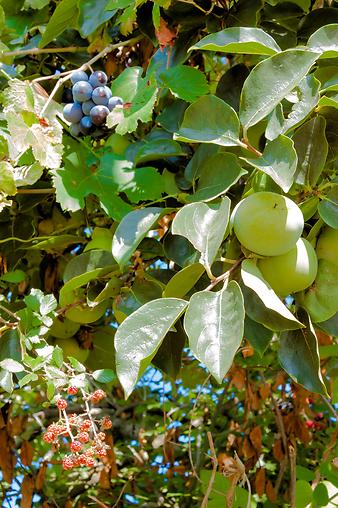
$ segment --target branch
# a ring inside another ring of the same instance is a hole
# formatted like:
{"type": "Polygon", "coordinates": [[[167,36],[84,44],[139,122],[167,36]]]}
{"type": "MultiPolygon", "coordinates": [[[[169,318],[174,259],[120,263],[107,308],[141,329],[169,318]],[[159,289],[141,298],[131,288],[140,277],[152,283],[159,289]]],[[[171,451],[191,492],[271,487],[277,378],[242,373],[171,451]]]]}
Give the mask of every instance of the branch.
{"type": "Polygon", "coordinates": [[[290,507],[292,508],[296,508],[296,451],[295,444],[289,444],[288,455],[289,455],[290,467],[290,507]]]}
{"type": "Polygon", "coordinates": [[[208,504],[208,500],[212,490],[213,485],[215,481],[218,464],[217,458],[211,433],[208,430],[207,435],[211,452],[211,456],[213,467],[207,489],[201,505],[201,508],[206,508],[208,504]]]}
{"type": "Polygon", "coordinates": [[[224,273],[217,277],[213,279],[209,285],[205,290],[205,291],[209,291],[214,288],[217,284],[223,281],[226,281],[232,272],[240,265],[244,258],[240,258],[240,259],[236,261],[232,267],[224,273]]]}
{"type": "Polygon", "coordinates": [[[72,46],[68,47],[46,48],[40,49],[42,48],[32,48],[24,50],[19,50],[4,52],[0,52],[0,56],[3,57],[33,55],[45,54],[58,53],[69,53],[82,52],[83,50],[87,50],[87,47],[81,47],[72,46]]]}

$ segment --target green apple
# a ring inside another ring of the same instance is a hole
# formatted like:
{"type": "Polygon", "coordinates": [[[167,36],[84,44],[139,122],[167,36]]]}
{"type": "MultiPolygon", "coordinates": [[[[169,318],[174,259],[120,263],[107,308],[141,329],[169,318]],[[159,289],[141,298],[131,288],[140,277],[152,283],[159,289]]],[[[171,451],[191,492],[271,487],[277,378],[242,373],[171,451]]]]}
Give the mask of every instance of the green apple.
{"type": "Polygon", "coordinates": [[[296,204],[290,199],[282,195],[271,192],[258,192],[243,199],[236,207],[233,213],[233,221],[234,231],[241,244],[247,249],[255,253],[266,256],[278,256],[287,252],[294,247],[297,241],[300,237],[304,226],[304,221],[302,213],[296,204]]]}
{"type": "Polygon", "coordinates": [[[50,334],[54,337],[64,339],[68,338],[73,337],[80,327],[80,324],[65,318],[60,319],[59,317],[56,317],[50,330],[50,334]]]}
{"type": "Polygon", "coordinates": [[[66,358],[70,356],[73,357],[80,362],[83,363],[87,360],[89,354],[89,350],[81,348],[78,343],[74,338],[69,338],[65,339],[55,339],[55,345],[59,346],[63,351],[64,357],[66,358]]]}
{"type": "Polygon", "coordinates": [[[320,235],[317,242],[316,249],[318,259],[324,259],[331,262],[337,266],[338,266],[338,229],[334,229],[327,226],[320,235]]]}
{"type": "Polygon", "coordinates": [[[279,256],[268,257],[263,259],[258,259],[258,266],[262,273],[264,278],[270,285],[277,295],[283,298],[290,294],[306,289],[314,282],[317,272],[318,262],[315,250],[307,240],[300,238],[294,247],[286,253],[279,256]]]}

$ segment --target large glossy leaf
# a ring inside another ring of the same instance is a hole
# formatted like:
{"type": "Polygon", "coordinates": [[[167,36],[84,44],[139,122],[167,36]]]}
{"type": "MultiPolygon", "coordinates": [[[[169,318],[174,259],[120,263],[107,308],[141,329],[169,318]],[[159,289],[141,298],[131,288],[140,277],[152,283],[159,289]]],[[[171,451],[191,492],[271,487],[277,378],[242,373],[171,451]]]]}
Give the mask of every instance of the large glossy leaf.
{"type": "Polygon", "coordinates": [[[281,51],[280,48],[273,38],[261,29],[259,28],[236,27],[232,27],[209,35],[205,37],[196,44],[191,47],[190,50],[198,49],[229,53],[259,54],[266,55],[271,55],[281,51]]]}
{"type": "Polygon", "coordinates": [[[230,368],[234,357],[243,337],[245,315],[243,297],[239,286],[235,281],[231,282],[219,292],[204,291],[195,293],[191,298],[184,319],[184,327],[189,339],[190,349],[198,360],[205,364],[216,380],[220,383],[230,368]]]}
{"type": "Polygon", "coordinates": [[[335,23],[324,26],[320,28],[314,33],[310,37],[307,44],[311,50],[321,53],[320,58],[336,58],[338,55],[338,24],[335,23]]]}
{"type": "Polygon", "coordinates": [[[163,293],[163,297],[173,297],[182,298],[192,289],[195,284],[200,278],[204,271],[204,267],[199,263],[194,263],[184,268],[177,273],[171,278],[166,287],[163,293]]]}
{"type": "Polygon", "coordinates": [[[294,98],[295,102],[292,107],[286,118],[284,118],[283,106],[280,102],[271,114],[266,131],[266,137],[271,140],[276,138],[278,135],[286,133],[297,126],[315,107],[319,100],[319,96],[320,82],[311,74],[303,78],[296,90],[297,94],[294,98]]]}
{"type": "Polygon", "coordinates": [[[114,341],[116,353],[116,368],[118,377],[124,389],[126,399],[131,394],[139,378],[143,373],[151,361],[160,346],[163,339],[180,316],[184,311],[187,305],[186,301],[174,298],[164,298],[155,300],[145,304],[124,320],[116,332],[114,341]]]}
{"type": "Polygon", "coordinates": [[[272,330],[268,329],[263,325],[253,320],[247,315],[245,317],[244,330],[244,334],[245,338],[249,340],[250,343],[257,352],[262,356],[267,348],[272,338],[273,334],[272,330]]]}
{"type": "Polygon", "coordinates": [[[113,238],[112,252],[114,257],[120,266],[124,266],[128,261],[133,252],[135,251],[138,245],[146,235],[150,229],[157,221],[164,212],[164,208],[151,207],[149,208],[135,210],[131,212],[123,218],[117,229],[113,238]]]}
{"type": "Polygon", "coordinates": [[[182,141],[188,141],[206,143],[212,143],[224,146],[236,146],[239,142],[239,121],[236,112],[227,104],[216,96],[208,95],[201,98],[187,108],[184,115],[183,121],[178,132],[174,134],[174,138],[182,141]]]}
{"type": "Polygon", "coordinates": [[[230,204],[229,198],[224,197],[220,203],[209,205],[202,203],[195,203],[187,205],[180,209],[174,219],[172,226],[172,233],[183,236],[188,239],[201,254],[199,262],[204,265],[210,275],[211,270],[211,266],[217,254],[217,252],[224,238],[229,220],[230,204]]]}
{"type": "Polygon", "coordinates": [[[238,159],[234,154],[228,153],[217,153],[203,161],[194,177],[198,179],[197,187],[195,193],[187,197],[187,202],[207,201],[211,200],[227,192],[231,186],[235,184],[246,172],[240,165],[238,159]]]}
{"type": "Polygon", "coordinates": [[[42,49],[43,48],[48,45],[54,39],[68,28],[75,26],[78,16],[78,4],[77,0],[63,0],[59,2],[50,19],[43,34],[42,38],[39,45],[42,49]]]}
{"type": "Polygon", "coordinates": [[[268,175],[282,188],[284,192],[288,192],[292,185],[297,165],[297,154],[292,140],[286,136],[280,135],[275,139],[267,143],[264,149],[262,156],[258,158],[242,158],[248,163],[268,175]]]}
{"type": "Polygon", "coordinates": [[[325,321],[334,316],[338,309],[338,287],[337,283],[338,277],[338,266],[331,262],[320,258],[318,265],[318,270],[316,279],[312,287],[306,292],[303,301],[302,299],[304,305],[311,317],[312,321],[317,322],[325,321]]]}
{"type": "Polygon", "coordinates": [[[176,65],[161,72],[159,76],[165,87],[169,88],[173,95],[188,102],[193,102],[203,95],[207,94],[209,90],[208,84],[204,74],[202,72],[195,68],[183,65],[176,65]]]}
{"type": "Polygon", "coordinates": [[[244,135],[250,126],[254,125],[267,116],[276,106],[285,97],[297,86],[301,80],[308,72],[318,57],[318,53],[313,52],[300,49],[290,49],[277,54],[270,57],[257,64],[255,68],[250,73],[243,86],[240,104],[240,119],[244,129],[244,135]]]}
{"type": "Polygon", "coordinates": [[[107,2],[106,0],[82,0],[78,3],[79,9],[79,17],[78,21],[79,31],[82,37],[85,38],[92,34],[100,25],[112,18],[116,11],[114,10],[104,10],[106,6],[107,2]]]}
{"type": "Polygon", "coordinates": [[[73,278],[78,276],[82,274],[85,274],[93,270],[104,268],[110,265],[115,265],[116,268],[118,268],[111,253],[104,250],[92,250],[94,251],[85,252],[75,257],[69,261],[64,270],[63,275],[63,279],[64,283],[66,283],[73,278]]]}
{"type": "Polygon", "coordinates": [[[318,206],[318,211],[320,216],[324,221],[327,224],[334,229],[338,229],[338,185],[336,185],[331,191],[327,193],[318,206]]]}
{"type": "Polygon", "coordinates": [[[120,97],[126,102],[131,103],[131,106],[127,108],[117,107],[107,116],[107,124],[109,128],[116,127],[116,132],[122,135],[128,132],[132,132],[136,130],[139,122],[147,122],[151,120],[153,108],[156,100],[157,92],[156,86],[147,79],[142,77],[143,71],[142,67],[131,67],[124,70],[113,82],[111,89],[114,96],[120,97]]]}
{"type": "Polygon", "coordinates": [[[149,161],[160,160],[167,157],[181,156],[186,154],[182,149],[179,143],[176,142],[171,139],[155,139],[145,143],[141,147],[136,153],[134,160],[135,164],[143,163],[149,161]]]}
{"type": "MultiPolygon", "coordinates": [[[[287,308],[264,279],[260,271],[254,261],[246,259],[242,262],[241,271],[241,276],[244,284],[255,293],[267,309],[271,310],[280,315],[291,327],[291,329],[295,328],[299,328],[303,326],[287,308]]],[[[267,325],[263,322],[262,324],[267,325]]]]}
{"type": "Polygon", "coordinates": [[[299,317],[306,326],[306,328],[284,332],[282,333],[280,338],[279,359],[281,364],[286,371],[296,382],[301,384],[310,391],[322,394],[328,396],[327,392],[320,370],[320,362],[317,338],[309,317],[305,311],[299,310],[299,317]]]}
{"type": "Polygon", "coordinates": [[[320,116],[316,116],[308,121],[298,128],[293,137],[294,144],[298,159],[295,181],[300,184],[307,185],[314,187],[316,184],[320,175],[324,168],[328,152],[328,144],[325,133],[326,122],[324,118],[320,116]]]}

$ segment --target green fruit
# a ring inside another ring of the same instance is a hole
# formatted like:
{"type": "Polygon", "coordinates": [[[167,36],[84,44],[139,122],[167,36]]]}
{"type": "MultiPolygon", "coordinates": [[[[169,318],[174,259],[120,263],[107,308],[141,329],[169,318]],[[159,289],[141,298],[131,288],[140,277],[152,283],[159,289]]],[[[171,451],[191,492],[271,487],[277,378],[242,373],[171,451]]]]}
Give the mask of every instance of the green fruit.
{"type": "Polygon", "coordinates": [[[94,322],[95,321],[102,317],[106,310],[108,305],[108,301],[104,301],[100,303],[93,307],[89,307],[86,303],[86,296],[84,288],[78,288],[74,290],[66,293],[60,293],[60,300],[59,302],[61,307],[65,306],[70,305],[70,308],[65,313],[66,318],[77,323],[85,324],[94,322]],[[71,306],[75,301],[82,301],[84,302],[77,305],[71,306]]]}
{"type": "Polygon", "coordinates": [[[258,192],[247,197],[240,202],[235,209],[233,215],[233,221],[234,231],[238,239],[243,246],[251,251],[261,255],[270,256],[278,256],[287,252],[294,247],[302,232],[304,225],[303,215],[298,207],[293,201],[286,197],[272,192],[258,192]]]}
{"type": "Polygon", "coordinates": [[[338,266],[338,229],[335,229],[328,227],[323,230],[318,239],[316,250],[318,259],[324,259],[331,262],[337,266],[338,266]]]}
{"type": "Polygon", "coordinates": [[[72,337],[80,328],[80,324],[70,320],[66,318],[61,319],[58,317],[56,317],[50,330],[50,334],[54,337],[64,339],[72,337]]]}
{"type": "Polygon", "coordinates": [[[76,340],[72,338],[66,339],[57,339],[54,344],[58,346],[63,349],[63,353],[66,358],[70,356],[73,357],[80,362],[84,363],[88,357],[89,353],[89,349],[82,349],[76,340]]]}
{"type": "Polygon", "coordinates": [[[282,298],[288,295],[305,289],[313,283],[316,277],[318,265],[317,257],[315,251],[312,246],[307,240],[300,238],[294,247],[289,251],[283,255],[270,257],[258,260],[258,266],[262,273],[265,279],[276,293],[282,298]]]}

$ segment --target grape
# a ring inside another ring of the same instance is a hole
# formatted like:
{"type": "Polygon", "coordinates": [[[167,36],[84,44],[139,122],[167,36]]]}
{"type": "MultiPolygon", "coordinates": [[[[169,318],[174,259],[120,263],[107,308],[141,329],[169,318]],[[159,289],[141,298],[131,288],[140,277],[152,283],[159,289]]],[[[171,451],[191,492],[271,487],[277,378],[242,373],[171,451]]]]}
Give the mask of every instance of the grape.
{"type": "Polygon", "coordinates": [[[92,99],[96,105],[103,105],[107,106],[108,104],[109,98],[110,98],[112,94],[110,89],[106,86],[101,86],[94,89],[92,95],[92,99]]]}
{"type": "Polygon", "coordinates": [[[81,130],[80,123],[74,123],[70,125],[69,131],[72,136],[77,137],[81,134],[81,130]]]}
{"type": "Polygon", "coordinates": [[[84,114],[88,116],[89,115],[91,110],[95,105],[95,104],[92,100],[88,100],[88,101],[82,103],[82,110],[84,114]]]}
{"type": "Polygon", "coordinates": [[[74,84],[74,85],[72,89],[73,95],[74,100],[77,102],[83,102],[88,101],[91,97],[93,90],[92,86],[86,81],[79,81],[74,84]]]}
{"type": "Polygon", "coordinates": [[[102,71],[96,71],[89,77],[89,81],[93,88],[106,85],[108,79],[106,74],[102,71]]]}
{"type": "Polygon", "coordinates": [[[76,72],[72,73],[70,79],[73,85],[77,82],[82,81],[88,81],[88,75],[83,71],[74,71],[76,72]]]}
{"type": "Polygon", "coordinates": [[[65,103],[72,103],[73,101],[73,97],[72,90],[69,88],[65,88],[63,91],[62,98],[62,102],[65,103]]]}
{"type": "Polygon", "coordinates": [[[70,103],[65,105],[63,111],[63,115],[66,121],[73,123],[76,123],[80,121],[83,116],[83,114],[81,104],[77,103],[70,103]]]}
{"type": "Polygon", "coordinates": [[[123,101],[121,97],[113,96],[112,98],[111,96],[108,102],[108,107],[111,112],[115,107],[115,106],[119,105],[123,105],[124,102],[123,101]]]}
{"type": "Polygon", "coordinates": [[[82,134],[86,135],[90,133],[92,129],[93,125],[93,123],[90,117],[89,116],[85,116],[81,119],[80,123],[80,127],[82,134]]]}
{"type": "Polygon", "coordinates": [[[93,107],[90,113],[90,117],[92,121],[96,126],[100,126],[104,123],[106,118],[109,113],[109,109],[106,106],[102,105],[98,105],[94,107],[93,107]]]}

